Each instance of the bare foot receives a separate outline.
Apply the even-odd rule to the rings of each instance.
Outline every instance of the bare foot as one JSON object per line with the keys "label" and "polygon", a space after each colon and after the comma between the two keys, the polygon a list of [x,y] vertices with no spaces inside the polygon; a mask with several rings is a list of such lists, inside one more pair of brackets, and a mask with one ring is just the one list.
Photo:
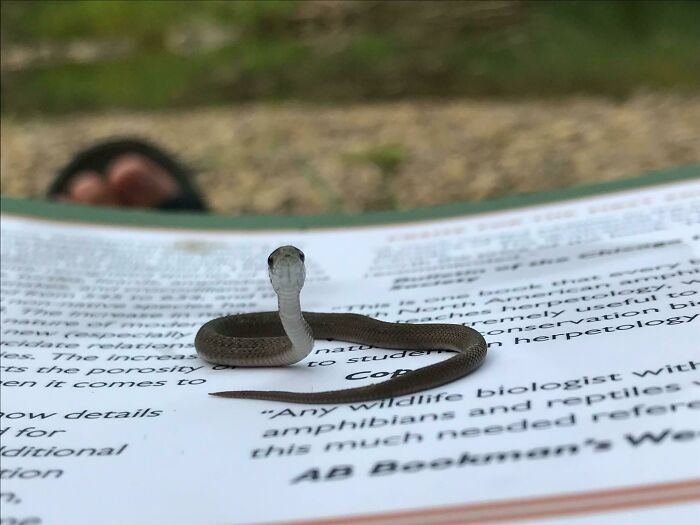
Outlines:
{"label": "bare foot", "polygon": [[147,208],[153,208],[174,197],[178,194],[179,188],[177,181],[166,171],[157,164],[138,154],[121,155],[107,167],[104,175],[87,171],[76,174],[68,189],[67,194],[61,196],[61,200],[65,200],[90,205],[117,206]]}

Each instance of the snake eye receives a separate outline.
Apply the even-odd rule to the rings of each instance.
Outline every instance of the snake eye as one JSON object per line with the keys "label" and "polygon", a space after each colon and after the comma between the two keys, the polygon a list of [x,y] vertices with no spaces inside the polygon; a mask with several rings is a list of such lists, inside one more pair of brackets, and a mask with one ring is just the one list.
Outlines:
{"label": "snake eye", "polygon": [[305,260],[305,254],[303,252],[299,251],[299,256],[301,261],[304,262]]}
{"label": "snake eye", "polygon": [[273,263],[273,259],[272,255],[270,255],[267,260],[268,266],[271,267]]}

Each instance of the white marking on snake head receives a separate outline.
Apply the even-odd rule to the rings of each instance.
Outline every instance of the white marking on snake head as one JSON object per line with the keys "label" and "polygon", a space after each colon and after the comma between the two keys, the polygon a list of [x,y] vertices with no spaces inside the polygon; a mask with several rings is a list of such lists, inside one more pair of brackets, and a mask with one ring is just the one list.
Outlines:
{"label": "white marking on snake head", "polygon": [[268,258],[268,269],[270,280],[275,292],[282,293],[299,292],[303,286],[306,274],[304,261],[305,257],[303,252],[294,246],[289,245],[282,246],[273,251]]}

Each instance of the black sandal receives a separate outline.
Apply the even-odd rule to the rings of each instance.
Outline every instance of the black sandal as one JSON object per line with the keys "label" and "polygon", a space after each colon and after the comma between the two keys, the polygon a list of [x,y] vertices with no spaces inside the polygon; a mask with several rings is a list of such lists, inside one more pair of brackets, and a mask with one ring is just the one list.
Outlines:
{"label": "black sandal", "polygon": [[65,193],[72,178],[78,173],[84,171],[94,171],[102,174],[112,161],[121,155],[135,153],[142,155],[157,164],[170,174],[178,183],[180,191],[177,196],[160,204],[156,209],[170,211],[208,211],[205,204],[192,181],[193,175],[192,171],[177,161],[170,155],[153,145],[143,141],[131,139],[123,139],[100,143],[76,154],[73,158],[64,168],[60,170],[47,192],[47,198],[54,198]]}

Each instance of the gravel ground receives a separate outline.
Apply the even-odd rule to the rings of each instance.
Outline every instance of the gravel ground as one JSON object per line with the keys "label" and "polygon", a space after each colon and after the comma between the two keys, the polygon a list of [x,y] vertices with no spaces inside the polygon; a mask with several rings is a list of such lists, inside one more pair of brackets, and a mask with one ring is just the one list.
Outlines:
{"label": "gravel ground", "polygon": [[75,151],[106,137],[134,135],[153,140],[167,148],[198,171],[197,180],[214,211],[227,214],[301,214],[417,207],[461,201],[471,201],[624,177],[647,171],[700,162],[700,96],[641,94],[624,101],[576,97],[564,100],[423,102],[348,106],[252,105],[171,111],[164,113],[125,113],[91,114],[24,120],[3,117],[1,125],[1,193],[12,196],[41,197],[58,167],[66,163]]}

